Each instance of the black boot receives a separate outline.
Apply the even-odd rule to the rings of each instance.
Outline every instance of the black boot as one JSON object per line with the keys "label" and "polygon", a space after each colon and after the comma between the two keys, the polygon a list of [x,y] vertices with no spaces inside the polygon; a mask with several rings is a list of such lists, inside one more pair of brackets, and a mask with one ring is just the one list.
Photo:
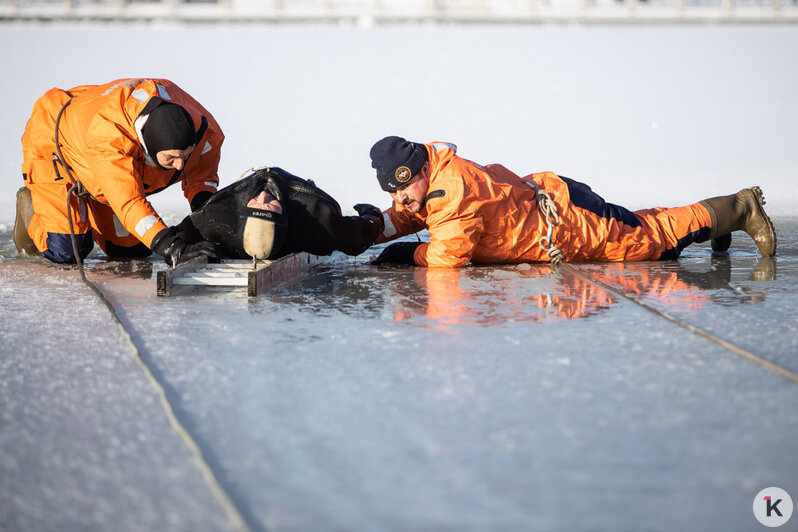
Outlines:
{"label": "black boot", "polygon": [[761,189],[757,187],[744,189],[733,195],[712,198],[699,202],[709,210],[712,225],[710,236],[713,241],[713,251],[725,251],[731,242],[730,233],[739,230],[745,231],[754,240],[762,256],[771,256],[775,254],[777,240],[775,230],[771,221],[765,212],[763,206],[765,202]]}
{"label": "black boot", "polygon": [[30,255],[34,255],[39,253],[32,239],[28,233],[27,229],[34,214],[30,190],[26,187],[23,187],[18,190],[16,198],[16,215],[13,233],[13,241],[19,253],[25,252]]}
{"label": "black boot", "polygon": [[719,253],[725,253],[729,249],[732,239],[731,233],[727,233],[729,234],[722,235],[712,239],[711,242],[711,247],[714,252]]}

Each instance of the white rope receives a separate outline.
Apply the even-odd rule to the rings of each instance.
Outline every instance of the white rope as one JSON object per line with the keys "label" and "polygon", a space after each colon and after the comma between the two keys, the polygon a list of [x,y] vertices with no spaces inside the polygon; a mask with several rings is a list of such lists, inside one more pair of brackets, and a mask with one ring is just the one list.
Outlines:
{"label": "white rope", "polygon": [[[598,280],[569,264],[565,264],[561,266],[582,278],[638,305],[655,314],[748,360],[758,364],[794,382],[798,382],[798,374],[760,357],[695,326],[650,305],[636,298],[613,286]],[[539,239],[539,246],[547,252],[553,265],[558,265],[564,260],[565,256],[561,249],[552,244],[553,228],[560,224],[560,220],[556,205],[548,193],[540,188],[530,181],[525,179],[524,183],[534,189],[539,210],[545,218],[548,227],[546,236]]]}
{"label": "white rope", "polygon": [[239,178],[237,179],[240,180],[258,171],[265,169],[268,171],[271,168],[266,165],[257,168],[251,167],[243,172]]}
{"label": "white rope", "polygon": [[556,266],[565,259],[565,254],[560,248],[553,244],[553,229],[560,224],[560,219],[556,204],[547,192],[528,180],[524,179],[523,182],[535,191],[535,197],[540,213],[542,214],[547,225],[547,234],[539,239],[539,246],[546,252],[550,259],[552,264]]}

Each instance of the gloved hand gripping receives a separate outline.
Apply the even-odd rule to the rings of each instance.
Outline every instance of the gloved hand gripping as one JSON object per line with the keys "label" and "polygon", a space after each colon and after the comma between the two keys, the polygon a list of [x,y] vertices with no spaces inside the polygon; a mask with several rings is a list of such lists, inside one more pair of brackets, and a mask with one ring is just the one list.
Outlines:
{"label": "gloved hand gripping", "polygon": [[379,229],[376,233],[376,235],[382,234],[385,224],[382,212],[376,206],[369,204],[361,204],[353,205],[353,207],[360,217],[365,219],[377,225]]}
{"label": "gloved hand gripping", "polygon": [[221,255],[218,247],[215,243],[207,241],[202,241],[192,244],[188,244],[182,239],[174,228],[170,227],[162,230],[156,234],[152,241],[151,248],[155,253],[162,256],[167,265],[174,267],[179,264],[200,256],[204,256],[208,257],[209,261],[218,261]]}
{"label": "gloved hand gripping", "polygon": [[414,253],[417,248],[423,242],[396,242],[386,247],[377,258],[372,260],[371,264],[377,265],[385,263],[403,264],[410,265],[415,265]]}

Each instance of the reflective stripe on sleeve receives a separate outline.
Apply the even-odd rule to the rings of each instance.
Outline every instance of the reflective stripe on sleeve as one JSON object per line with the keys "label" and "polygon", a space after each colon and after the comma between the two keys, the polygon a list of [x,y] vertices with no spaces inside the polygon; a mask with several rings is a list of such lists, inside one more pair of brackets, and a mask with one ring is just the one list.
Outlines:
{"label": "reflective stripe on sleeve", "polygon": [[438,152],[442,151],[446,149],[451,149],[456,151],[456,147],[454,144],[441,142],[436,142],[432,144],[432,145],[436,152]]}
{"label": "reflective stripe on sleeve", "polygon": [[165,87],[160,84],[156,83],[156,86],[160,97],[165,100],[170,101],[171,99],[170,95],[168,93],[165,88]]}
{"label": "reflective stripe on sleeve", "polygon": [[143,218],[136,224],[135,229],[136,233],[141,237],[150,229],[158,223],[158,218],[152,215],[148,215]]}
{"label": "reflective stripe on sleeve", "polygon": [[113,220],[116,236],[121,237],[125,237],[129,235],[129,233],[119,219],[115,213],[113,216]]}
{"label": "reflective stripe on sleeve", "polygon": [[139,102],[142,103],[146,102],[149,98],[150,97],[148,93],[143,89],[135,89],[131,94],[131,96]]}
{"label": "reflective stripe on sleeve", "polygon": [[387,238],[391,237],[397,233],[396,229],[391,220],[389,215],[386,213],[383,214],[384,221],[384,225],[383,236]]}

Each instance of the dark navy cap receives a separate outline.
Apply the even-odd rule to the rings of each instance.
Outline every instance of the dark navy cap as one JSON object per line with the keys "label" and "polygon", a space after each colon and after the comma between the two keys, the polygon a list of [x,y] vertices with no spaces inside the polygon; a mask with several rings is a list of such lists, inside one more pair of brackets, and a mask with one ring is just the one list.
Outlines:
{"label": "dark navy cap", "polygon": [[389,136],[375,143],[370,152],[370,156],[372,160],[372,167],[376,169],[377,178],[382,189],[388,192],[392,192],[412,179],[422,168],[428,157],[424,146],[406,140],[397,136]]}

